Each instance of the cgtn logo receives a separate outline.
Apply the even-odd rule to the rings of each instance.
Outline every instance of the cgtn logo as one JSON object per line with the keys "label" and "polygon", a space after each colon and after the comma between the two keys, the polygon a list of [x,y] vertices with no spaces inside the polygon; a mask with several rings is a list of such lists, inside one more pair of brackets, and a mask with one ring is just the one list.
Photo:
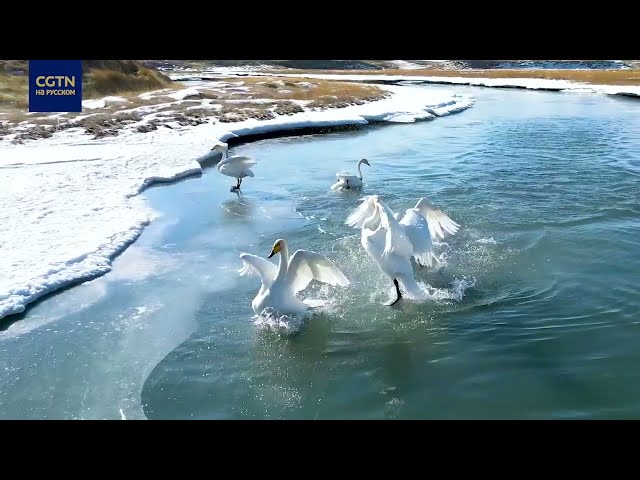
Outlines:
{"label": "cgtn logo", "polygon": [[69,90],[54,90],[50,89],[45,91],[44,89],[36,90],[36,95],[75,95],[76,76],[41,76],[36,77],[36,85],[39,87],[72,87],[75,89]]}
{"label": "cgtn logo", "polygon": [[82,61],[78,60],[30,60],[29,65],[29,112],[82,112]]}

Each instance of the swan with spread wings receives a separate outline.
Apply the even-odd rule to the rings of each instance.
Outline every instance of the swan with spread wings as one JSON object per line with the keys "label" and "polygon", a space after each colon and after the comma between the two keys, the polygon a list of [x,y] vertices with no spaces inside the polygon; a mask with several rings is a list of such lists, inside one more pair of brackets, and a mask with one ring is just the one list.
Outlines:
{"label": "swan with spread wings", "polygon": [[454,235],[460,226],[448,217],[444,212],[436,207],[426,198],[421,198],[414,208],[408,209],[400,219],[400,213],[395,213],[376,195],[364,197],[361,204],[347,218],[346,225],[361,229],[361,243],[367,253],[378,265],[381,271],[392,279],[396,290],[396,299],[387,305],[393,305],[402,298],[400,283],[410,296],[420,296],[421,289],[415,279],[411,257],[421,266],[433,266],[435,258],[432,241],[439,237],[444,239],[444,232]]}
{"label": "swan with spread wings", "polygon": [[289,258],[286,240],[280,239],[275,242],[268,259],[280,252],[279,266],[266,259],[246,253],[240,255],[244,266],[240,271],[240,275],[258,275],[261,280],[261,287],[252,303],[253,311],[258,315],[266,308],[271,308],[281,314],[302,314],[311,307],[295,295],[307,287],[313,279],[334,286],[348,287],[350,283],[343,273],[326,256],[306,250],[298,250]]}

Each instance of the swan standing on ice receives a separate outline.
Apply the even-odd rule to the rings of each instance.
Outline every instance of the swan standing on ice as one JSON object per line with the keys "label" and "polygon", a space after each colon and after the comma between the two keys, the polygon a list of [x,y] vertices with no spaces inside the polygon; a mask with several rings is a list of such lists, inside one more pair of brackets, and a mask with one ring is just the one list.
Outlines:
{"label": "swan standing on ice", "polygon": [[360,159],[357,165],[358,176],[353,175],[349,172],[344,171],[336,174],[338,181],[330,187],[332,190],[353,189],[360,189],[362,186],[362,178],[361,165],[363,164],[370,165],[367,159]]}
{"label": "swan standing on ice", "polygon": [[399,284],[400,282],[409,295],[418,296],[421,291],[415,279],[411,260],[412,256],[419,265],[432,266],[434,258],[432,239],[439,237],[444,238],[443,230],[454,235],[460,226],[425,198],[421,198],[414,208],[407,210],[401,220],[378,196],[366,196],[362,203],[347,217],[346,224],[353,227],[361,228],[361,243],[367,253],[378,265],[381,271],[393,279],[397,298],[386,305],[395,305],[402,297]]}
{"label": "swan standing on ice", "polygon": [[258,315],[266,308],[270,307],[281,314],[302,314],[311,307],[297,298],[296,294],[305,289],[313,279],[335,286],[347,287],[351,284],[341,271],[325,256],[306,250],[298,250],[289,258],[286,240],[280,239],[275,242],[268,259],[280,252],[280,258],[278,267],[266,259],[250,254],[242,253],[240,257],[243,263],[243,267],[240,271],[240,275],[258,275],[262,283],[260,290],[252,302],[253,311]]}
{"label": "swan standing on ice", "polygon": [[249,168],[257,164],[257,161],[251,157],[245,156],[227,156],[228,146],[217,144],[210,150],[213,152],[219,152],[223,155],[217,166],[218,171],[223,174],[237,179],[237,185],[231,187],[230,191],[233,192],[240,190],[242,179],[246,177],[254,177],[254,172]]}

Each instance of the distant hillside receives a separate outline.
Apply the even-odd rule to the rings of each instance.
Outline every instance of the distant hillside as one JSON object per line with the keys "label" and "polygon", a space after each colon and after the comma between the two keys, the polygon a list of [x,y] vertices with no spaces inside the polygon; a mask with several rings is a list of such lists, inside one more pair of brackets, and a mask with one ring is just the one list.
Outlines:
{"label": "distant hillside", "polygon": [[[119,72],[128,75],[136,75],[145,70],[153,67],[142,62],[134,60],[83,60],[83,72],[86,76],[93,70],[110,70]],[[28,74],[29,60],[0,60],[0,72],[16,75]]]}
{"label": "distant hillside", "polygon": [[463,61],[457,61],[461,68],[482,69],[599,69],[619,69],[629,67],[624,61],[614,60],[465,60]]}
{"label": "distant hillside", "polygon": [[392,68],[392,65],[384,61],[352,60],[146,60],[143,64],[160,69],[192,68],[239,67],[258,67],[263,66],[298,69],[328,69],[351,70],[359,69],[366,70]]}
{"label": "distant hillside", "polygon": [[[403,61],[393,60],[138,60],[83,60],[85,75],[92,70],[110,70],[120,72],[126,75],[140,75],[142,70],[170,70],[188,68],[243,67],[269,67],[308,70],[373,70],[414,68],[418,67],[448,70],[457,69],[605,69],[639,68],[640,61],[634,60],[625,61],[611,60],[407,60]],[[28,73],[28,60],[0,60],[0,72],[19,75]]]}
{"label": "distant hillside", "polygon": [[616,69],[637,67],[636,61],[598,60],[407,60],[403,61],[393,60],[149,60],[143,64],[162,70],[169,70],[185,68],[244,67],[265,67],[286,68],[304,70],[374,70],[415,68],[419,67],[445,70],[486,69]]}

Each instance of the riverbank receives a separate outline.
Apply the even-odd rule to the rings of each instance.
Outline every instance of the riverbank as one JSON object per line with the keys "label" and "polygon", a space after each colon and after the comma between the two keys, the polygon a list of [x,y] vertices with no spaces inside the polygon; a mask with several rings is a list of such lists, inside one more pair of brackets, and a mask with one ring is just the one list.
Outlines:
{"label": "riverbank", "polygon": [[597,85],[627,85],[640,86],[640,69],[597,70],[593,69],[458,69],[429,68],[425,69],[413,68],[411,69],[352,70],[347,71],[341,70],[299,70],[291,69],[283,70],[279,69],[265,70],[266,74],[302,74],[337,75],[341,74],[360,75],[388,75],[395,76],[399,75],[415,77],[449,77],[495,79],[531,79],[560,80]]}
{"label": "riverbank", "polygon": [[[342,72],[328,71],[321,73],[307,71],[303,72],[290,71],[279,73],[288,77],[309,78],[316,78],[328,80],[356,81],[374,83],[396,83],[403,82],[428,84],[463,85],[499,88],[514,88],[563,92],[592,93],[633,97],[640,97],[640,70],[619,70],[605,71],[583,70],[460,70],[389,70],[385,71],[356,71]],[[275,72],[269,71],[268,74],[275,76]]]}
{"label": "riverbank", "polygon": [[499,88],[512,88],[583,93],[593,93],[634,97],[640,97],[640,69],[603,70],[599,69],[494,69],[414,68],[382,69],[376,70],[314,70],[259,68],[248,69],[229,67],[220,67],[194,71],[179,70],[166,73],[176,80],[215,78],[220,76],[237,77],[252,75],[285,76],[289,78],[357,82],[398,84],[404,82],[415,84],[443,84],[464,85]]}
{"label": "riverbank", "polygon": [[[0,222],[7,227],[0,241],[1,247],[12,254],[0,257],[0,269],[5,273],[0,280],[0,318],[24,311],[28,304],[56,290],[102,275],[110,270],[112,260],[139,236],[142,230],[156,215],[139,193],[154,183],[167,182],[202,173],[202,165],[195,159],[204,157],[215,143],[279,132],[306,132],[311,128],[357,127],[373,123],[408,123],[436,118],[465,110],[474,103],[470,97],[440,90],[436,91],[413,87],[380,86],[384,99],[334,108],[321,108],[274,116],[269,119],[247,118],[231,122],[214,121],[218,108],[205,108],[204,104],[212,106],[220,99],[201,98],[197,101],[208,113],[203,123],[182,125],[174,119],[166,123],[170,128],[155,128],[143,133],[137,128],[141,121],[130,122],[115,135],[98,136],[89,141],[83,128],[72,127],[38,140],[27,140],[22,144],[0,142],[0,164],[7,187],[0,191]],[[220,86],[205,82],[177,92],[160,92],[155,95],[176,94],[175,102],[187,102],[187,95],[197,95]],[[161,115],[157,103],[153,106],[134,107],[147,112],[146,122]],[[104,109],[120,103],[106,101],[95,108]],[[234,82],[232,88],[247,87]],[[255,172],[259,182],[260,163]],[[132,113],[120,108],[120,114]]]}
{"label": "riverbank", "polygon": [[269,120],[306,111],[316,111],[358,105],[383,99],[390,95],[387,90],[359,83],[330,81],[321,79],[307,80],[259,76],[243,78],[240,82],[233,79],[218,79],[214,81],[185,83],[174,81],[157,90],[140,92],[136,90],[83,100],[83,113],[30,113],[21,103],[14,105],[5,105],[0,113],[0,140],[17,144],[55,136],[68,130],[77,129],[94,139],[118,135],[124,131],[130,130],[139,133],[148,133],[162,127],[177,129],[208,123],[237,123],[248,119]]}

